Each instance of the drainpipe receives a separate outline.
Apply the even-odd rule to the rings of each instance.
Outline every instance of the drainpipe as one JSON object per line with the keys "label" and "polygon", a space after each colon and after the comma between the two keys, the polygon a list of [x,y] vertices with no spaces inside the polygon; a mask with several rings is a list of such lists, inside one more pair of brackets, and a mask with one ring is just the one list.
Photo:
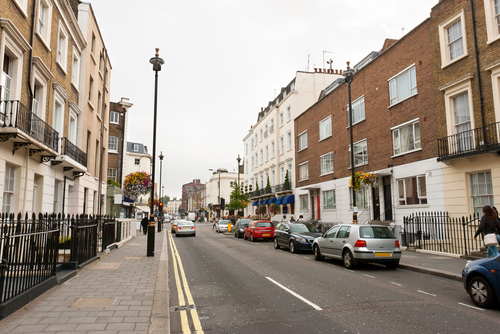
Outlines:
{"label": "drainpipe", "polygon": [[30,100],[29,102],[29,106],[30,112],[32,109],[32,105],[33,101],[34,93],[31,86],[32,80],[32,66],[33,52],[33,48],[35,29],[35,19],[36,15],[37,1],[33,1],[32,20],[31,28],[30,45],[31,47],[30,52],[28,72],[28,84],[29,96]]}
{"label": "drainpipe", "polygon": [[101,111],[102,109],[101,117],[100,146],[101,144],[100,160],[99,167],[98,190],[98,214],[102,216],[102,203],[101,199],[102,193],[102,173],[103,173],[102,169],[104,153],[104,142],[103,138],[104,134],[105,110],[106,103],[105,102],[105,95],[107,75],[107,51],[104,47],[103,50],[104,71],[103,82],[102,102]]}
{"label": "drainpipe", "polygon": [[486,131],[485,127],[486,125],[485,121],[484,108],[482,90],[482,85],[480,69],[479,52],[477,43],[476,30],[475,21],[474,0],[470,0],[471,11],[472,19],[473,33],[475,50],[476,66],[477,73],[478,79],[478,86],[480,101],[480,109],[482,122],[483,144],[484,146],[486,143]]}

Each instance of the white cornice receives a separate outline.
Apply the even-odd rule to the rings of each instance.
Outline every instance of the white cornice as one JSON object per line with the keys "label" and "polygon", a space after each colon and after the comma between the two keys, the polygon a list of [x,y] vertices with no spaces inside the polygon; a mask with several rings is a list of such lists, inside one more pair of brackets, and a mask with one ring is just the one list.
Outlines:
{"label": "white cornice", "polygon": [[447,90],[449,88],[462,83],[465,81],[470,80],[474,77],[474,73],[470,73],[450,83],[448,83],[438,88],[441,91]]}
{"label": "white cornice", "polygon": [[31,50],[31,46],[21,33],[12,22],[11,20],[3,18],[0,18],[0,27],[6,31],[14,40],[19,47],[20,47],[22,52],[26,51]]}
{"label": "white cornice", "polygon": [[54,76],[49,69],[44,63],[40,57],[34,56],[32,60],[32,65],[37,69],[46,81],[48,81],[55,77]]}
{"label": "white cornice", "polygon": [[60,83],[56,82],[54,82],[53,85],[54,90],[58,93],[66,100],[71,96],[65,91],[65,90]]}
{"label": "white cornice", "polygon": [[54,2],[58,9],[65,24],[68,28],[77,46],[79,53],[86,47],[87,43],[84,35],[78,23],[78,21],[71,8],[67,0],[56,0]]}
{"label": "white cornice", "polygon": [[77,115],[80,115],[81,114],[81,110],[76,102],[72,100],[69,100],[68,103],[69,107],[77,113]]}

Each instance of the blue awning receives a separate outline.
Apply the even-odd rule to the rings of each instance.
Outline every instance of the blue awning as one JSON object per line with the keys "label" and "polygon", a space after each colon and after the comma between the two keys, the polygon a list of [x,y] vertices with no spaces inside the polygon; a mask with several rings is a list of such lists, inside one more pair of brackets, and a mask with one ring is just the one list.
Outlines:
{"label": "blue awning", "polygon": [[267,200],[261,200],[260,203],[260,205],[264,205],[267,204]]}
{"label": "blue awning", "polygon": [[124,200],[122,201],[129,203],[133,203],[136,202],[132,199],[126,196],[124,196]]}
{"label": "blue awning", "polygon": [[254,201],[252,205],[252,206],[256,206],[259,205],[259,201]]}
{"label": "blue awning", "polygon": [[268,204],[276,203],[277,198],[275,197],[272,198],[268,200]]}
{"label": "blue awning", "polygon": [[280,205],[284,204],[283,202],[286,196],[282,196],[284,197],[279,197],[276,202],[276,205]]}
{"label": "blue awning", "polygon": [[290,196],[286,196],[282,203],[283,204],[290,204],[294,203],[295,199],[295,195],[288,195]]}

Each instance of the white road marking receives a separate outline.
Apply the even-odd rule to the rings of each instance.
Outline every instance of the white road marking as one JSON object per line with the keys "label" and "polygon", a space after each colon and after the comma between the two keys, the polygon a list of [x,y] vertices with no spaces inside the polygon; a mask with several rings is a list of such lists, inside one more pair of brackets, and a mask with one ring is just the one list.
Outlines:
{"label": "white road marking", "polygon": [[364,274],[363,275],[371,278],[375,278],[375,277],[370,275]]}
{"label": "white road marking", "polygon": [[397,283],[393,282],[389,282],[395,285],[402,286],[402,284]]}
{"label": "white road marking", "polygon": [[308,257],[303,257],[306,259],[311,259]]}
{"label": "white road marking", "polygon": [[269,277],[265,277],[269,280],[278,286],[304,302],[311,306],[315,309],[319,311],[323,310],[320,307],[313,303],[296,293],[282,285],[276,281]]}
{"label": "white road marking", "polygon": [[486,310],[473,306],[462,303],[459,302],[458,304],[471,308],[482,311],[484,311]]}
{"label": "white road marking", "polygon": [[436,297],[436,295],[430,293],[424,292],[426,291],[417,290],[418,292],[428,295]]}

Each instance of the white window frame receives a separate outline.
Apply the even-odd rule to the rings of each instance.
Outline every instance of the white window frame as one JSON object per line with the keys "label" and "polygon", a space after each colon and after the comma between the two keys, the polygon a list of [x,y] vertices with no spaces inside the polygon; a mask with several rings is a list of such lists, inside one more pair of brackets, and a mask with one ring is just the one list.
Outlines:
{"label": "white window frame", "polygon": [[9,164],[5,164],[4,180],[3,189],[2,209],[2,213],[16,213],[16,202],[17,204],[16,197],[16,167]]}
{"label": "white window frame", "polygon": [[271,119],[270,122],[269,132],[272,133],[274,132],[274,119]]}
{"label": "white window frame", "polygon": [[111,179],[116,182],[117,180],[117,168],[114,168],[108,167],[107,180]]}
{"label": "white window frame", "polygon": [[260,129],[260,142],[264,141],[263,140],[263,129]]}
{"label": "white window frame", "polygon": [[23,13],[26,18],[27,16],[27,8],[28,0],[14,0],[14,2],[22,12]]}
{"label": "white window frame", "polygon": [[283,127],[284,123],[284,117],[283,112],[280,112],[279,115],[279,126],[280,128]]}
{"label": "white window frame", "polygon": [[484,0],[485,15],[487,32],[487,36],[488,38],[487,43],[490,44],[500,39],[500,3],[497,13],[495,6],[495,1],[500,1],[500,0]]}
{"label": "white window frame", "polygon": [[67,74],[67,69],[68,49],[68,44],[69,36],[67,31],[63,25],[62,21],[59,21],[58,32],[57,42],[56,63],[58,64],[65,74]]}
{"label": "white window frame", "polygon": [[[319,141],[321,141],[332,136],[332,120],[331,116],[329,116],[319,122],[318,124],[319,128]],[[329,123],[329,127],[328,125]]]}
{"label": "white window frame", "polygon": [[[360,97],[351,102],[351,105],[353,109],[353,124],[355,125],[360,122],[365,120],[366,119],[365,106],[364,99],[364,95]],[[350,124],[349,104],[346,105],[347,119],[347,128],[349,128]],[[356,116],[357,112],[359,115],[358,119]]]}
{"label": "white window frame", "polygon": [[118,153],[118,137],[114,136],[109,136],[108,139],[108,152],[111,153]]}
{"label": "white window frame", "polygon": [[[462,10],[446,20],[438,26],[441,57],[441,68],[444,68],[462,59],[468,55],[467,32],[465,28],[465,19],[464,10]],[[462,36],[463,54],[453,59],[450,58],[450,54],[448,46],[448,32],[447,28],[459,21],[461,22]]]}
{"label": "white window frame", "polygon": [[73,45],[72,63],[71,82],[74,88],[78,91],[79,91],[80,71],[80,56],[77,51],[75,47]]}
{"label": "white window frame", "polygon": [[287,151],[293,150],[292,149],[292,137],[291,130],[287,132]]}
{"label": "white window frame", "polygon": [[[484,171],[474,173],[470,173],[468,178],[469,182],[470,196],[472,213],[477,213],[482,216],[482,207],[485,205],[494,205],[494,195],[492,178],[492,174],[490,170]],[[481,183],[483,186],[482,188],[486,190],[491,189],[491,193],[479,193],[479,191],[475,192],[473,188],[473,181],[474,177],[477,181],[479,174],[485,174],[485,183]],[[474,204],[475,197],[481,198],[480,203],[477,205]],[[477,189],[481,189],[478,185],[480,184],[477,182]]]}
{"label": "white window frame", "polygon": [[[421,150],[421,141],[420,130],[419,117],[408,122],[399,125],[395,127],[391,128],[392,133],[393,149],[393,157],[402,155],[410,153]],[[405,128],[411,126],[413,129],[413,144],[414,148],[406,151],[402,151],[401,142],[401,130]],[[416,126],[418,123],[418,138],[416,135]]]}
{"label": "white window frame", "polygon": [[[34,79],[32,83],[32,88],[36,95],[38,95],[36,100],[38,105],[37,110],[37,115],[40,119],[45,120],[47,99],[48,89],[48,81],[54,77],[47,67],[39,57],[33,57],[33,73]],[[39,92],[35,92],[35,84],[39,86]]]}
{"label": "white window frame", "polygon": [[51,1],[47,0],[39,0],[39,5],[37,9],[36,33],[39,37],[46,48],[50,51],[51,21],[52,23],[52,5]]}
{"label": "white window frame", "polygon": [[271,141],[271,158],[272,160],[275,156],[275,148],[274,141],[275,140]]}
{"label": "white window frame", "polygon": [[[427,197],[427,193],[425,188],[425,195],[421,193],[421,183],[423,179],[424,184],[427,189],[425,175],[418,175],[399,179],[396,180],[396,184],[398,191],[398,206],[407,206],[424,205],[428,205]],[[417,192],[417,197],[420,203],[416,204],[407,204],[407,197],[406,180],[411,180],[416,178]],[[404,194],[400,194],[400,183],[403,187]]]}
{"label": "white window frame", "polygon": [[[491,71],[491,76],[493,96],[494,108],[496,120],[500,120],[500,64],[495,64],[495,65],[485,69],[487,71]],[[500,133],[496,135],[500,136]]]}
{"label": "white window frame", "polygon": [[284,140],[283,136],[280,136],[279,139],[279,153],[280,155],[284,154]]}
{"label": "white window frame", "polygon": [[111,111],[110,114],[110,123],[115,124],[119,124],[119,114],[120,116],[119,112],[115,111]]}
{"label": "white window frame", "polygon": [[309,209],[309,195],[307,194],[303,194],[299,195],[300,210],[303,211],[308,211]]}
{"label": "white window frame", "polygon": [[[356,198],[356,205],[358,208],[367,209],[368,207],[368,202],[367,189],[369,188],[361,187],[360,189],[356,190],[355,194]],[[352,198],[353,198],[352,193],[352,188],[349,187],[349,196],[350,208],[352,211],[353,207]]]}
{"label": "white window frame", "polygon": [[267,138],[268,136],[268,124],[265,124],[264,137]]}
{"label": "white window frame", "polygon": [[133,148],[134,152],[138,152],[139,150],[139,144],[133,144]]}
{"label": "white window frame", "polygon": [[254,145],[255,147],[254,143],[254,139],[252,137],[251,142],[251,151],[255,150],[254,149]]}
{"label": "white window frame", "polygon": [[[326,154],[320,156],[320,176],[326,175],[334,173],[334,169],[333,152],[330,152]],[[328,169],[324,169],[324,164],[326,163],[326,159],[330,159],[331,163],[331,168],[327,170]]]}
{"label": "white window frame", "polygon": [[307,148],[308,148],[308,138],[307,131],[308,130],[304,131],[298,135],[298,152],[299,152]]}
{"label": "white window frame", "polygon": [[[389,89],[390,107],[391,107],[414,96],[418,94],[417,88],[417,84],[416,71],[415,64],[413,64],[397,74],[389,79],[388,78],[389,85]],[[406,75],[409,82],[409,95],[405,97],[398,98],[398,88],[397,83],[399,79],[403,79]],[[412,82],[412,76],[414,79],[414,85]]]}
{"label": "white window frame", "polygon": [[467,92],[469,101],[469,110],[471,117],[471,129],[475,129],[474,111],[473,107],[474,107],[472,99],[473,99],[471,77],[467,77],[460,81],[448,86],[441,88],[442,91],[444,91],[444,98],[446,115],[447,129],[448,136],[455,134],[455,122],[453,100],[454,98]]}
{"label": "white window frame", "polygon": [[289,106],[291,105],[287,106],[287,122],[290,121],[291,121],[292,117],[291,106]]}
{"label": "white window frame", "polygon": [[267,144],[265,147],[265,162],[268,162],[269,160],[269,147]]}
{"label": "white window frame", "polygon": [[[336,194],[335,189],[331,189],[333,190],[326,190],[322,192],[323,208],[323,210],[335,210],[336,208]],[[332,196],[331,207],[328,205],[328,201],[327,197],[330,192]]]}
{"label": "white window frame", "polygon": [[140,158],[135,158],[134,163],[135,166],[140,166]]}
{"label": "white window frame", "polygon": [[308,161],[307,161],[300,164],[299,165],[299,182],[305,181],[309,179],[308,166]]}
{"label": "white window frame", "polygon": [[263,149],[260,149],[260,165],[263,165],[264,159]]}
{"label": "white window frame", "polygon": [[[364,139],[354,143],[354,147],[359,146],[365,146],[366,148],[366,157],[364,157],[363,162],[355,165],[354,167],[362,166],[368,164],[368,153],[367,144],[367,140],[366,138]],[[349,153],[350,168],[352,168],[351,153],[351,145],[349,145],[348,153]]]}

